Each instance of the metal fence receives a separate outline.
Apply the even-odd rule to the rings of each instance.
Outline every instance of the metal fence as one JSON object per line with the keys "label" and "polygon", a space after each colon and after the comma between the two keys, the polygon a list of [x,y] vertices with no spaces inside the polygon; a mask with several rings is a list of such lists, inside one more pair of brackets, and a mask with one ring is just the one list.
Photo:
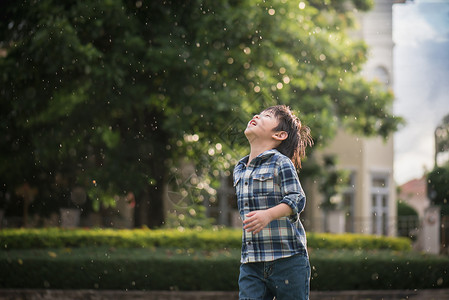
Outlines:
{"label": "metal fence", "polygon": [[421,227],[421,222],[418,216],[399,216],[397,220],[397,234],[398,236],[407,237],[411,238],[414,242],[418,237],[418,234]]}

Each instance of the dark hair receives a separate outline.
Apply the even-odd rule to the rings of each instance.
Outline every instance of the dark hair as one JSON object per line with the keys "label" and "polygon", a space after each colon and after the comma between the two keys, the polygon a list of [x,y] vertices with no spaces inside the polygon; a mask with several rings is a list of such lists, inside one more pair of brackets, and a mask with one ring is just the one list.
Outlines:
{"label": "dark hair", "polygon": [[283,131],[287,132],[288,136],[276,149],[281,153],[290,158],[297,168],[301,168],[301,159],[306,156],[305,150],[307,146],[311,147],[313,145],[313,141],[310,128],[302,124],[298,117],[296,117],[288,106],[282,105],[277,105],[265,109],[265,111],[272,112],[279,122],[277,127],[272,130],[277,131]]}

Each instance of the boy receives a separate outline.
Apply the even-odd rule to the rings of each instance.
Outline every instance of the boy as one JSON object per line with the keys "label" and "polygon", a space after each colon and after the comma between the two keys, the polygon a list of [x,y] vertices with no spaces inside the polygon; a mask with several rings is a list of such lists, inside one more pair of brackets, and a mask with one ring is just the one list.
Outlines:
{"label": "boy", "polygon": [[304,229],[298,217],[305,205],[305,195],[301,187],[294,164],[301,168],[301,160],[305,155],[305,148],[313,144],[309,128],[301,125],[300,121],[285,105],[277,105],[264,110],[250,120],[245,130],[245,134],[250,144],[250,154],[239,161],[234,170],[234,179],[240,215],[243,221],[242,251],[239,281],[239,299],[274,299],[280,300],[291,299],[308,299],[309,292],[310,268],[306,246],[306,238]]}

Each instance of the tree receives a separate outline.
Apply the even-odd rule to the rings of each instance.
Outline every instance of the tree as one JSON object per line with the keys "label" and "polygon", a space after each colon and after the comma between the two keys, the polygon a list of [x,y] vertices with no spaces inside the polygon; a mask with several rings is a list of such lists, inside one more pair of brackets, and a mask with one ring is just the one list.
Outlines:
{"label": "tree", "polygon": [[349,176],[348,172],[345,170],[340,170],[336,169],[337,159],[334,155],[328,155],[323,157],[323,167],[322,174],[319,175],[322,180],[320,183],[320,189],[324,197],[323,201],[320,206],[322,208],[326,211],[332,210],[336,209],[339,203],[335,201],[335,197],[338,196],[343,188],[348,186]]}
{"label": "tree", "polygon": [[447,205],[449,200],[449,166],[447,163],[445,166],[439,167],[434,168],[427,176],[427,181],[428,183],[427,188],[428,196],[432,203],[436,205]]}
{"label": "tree", "polygon": [[361,134],[388,136],[402,121],[389,110],[394,96],[375,83],[365,81],[358,73],[366,59],[366,47],[362,41],[352,41],[346,33],[356,21],[352,11],[369,9],[371,0],[339,1],[325,3],[318,1],[303,1],[299,3],[281,0],[263,2],[254,0],[230,1],[193,0],[189,1],[129,1],[125,0],[65,1],[39,0],[1,2],[0,47],[1,146],[0,177],[4,194],[13,194],[14,189],[24,183],[39,187],[38,203],[45,208],[67,196],[74,186],[82,186],[88,189],[91,200],[112,201],[112,195],[132,192],[136,195],[137,225],[160,226],[164,220],[162,196],[165,185],[181,157],[190,157],[195,160],[198,173],[230,168],[240,154],[241,133],[250,115],[269,105],[284,103],[298,111],[302,120],[311,127],[317,144],[324,144],[332,138],[339,125]]}
{"label": "tree", "polygon": [[438,155],[441,153],[448,152],[449,150],[449,114],[443,118],[441,123],[437,126],[434,133],[435,137],[435,152],[434,163],[435,169],[438,165]]}

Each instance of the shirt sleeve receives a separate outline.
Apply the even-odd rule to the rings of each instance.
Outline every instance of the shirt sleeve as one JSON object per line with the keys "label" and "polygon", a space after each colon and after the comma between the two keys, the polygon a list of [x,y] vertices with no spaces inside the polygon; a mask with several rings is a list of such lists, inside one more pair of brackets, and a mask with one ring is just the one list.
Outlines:
{"label": "shirt sleeve", "polygon": [[290,221],[294,223],[299,220],[299,214],[303,211],[306,202],[306,198],[301,186],[296,170],[291,161],[287,158],[288,159],[282,159],[280,163],[278,172],[280,180],[280,187],[281,191],[282,199],[279,203],[284,203],[290,206],[293,212],[289,217]]}

